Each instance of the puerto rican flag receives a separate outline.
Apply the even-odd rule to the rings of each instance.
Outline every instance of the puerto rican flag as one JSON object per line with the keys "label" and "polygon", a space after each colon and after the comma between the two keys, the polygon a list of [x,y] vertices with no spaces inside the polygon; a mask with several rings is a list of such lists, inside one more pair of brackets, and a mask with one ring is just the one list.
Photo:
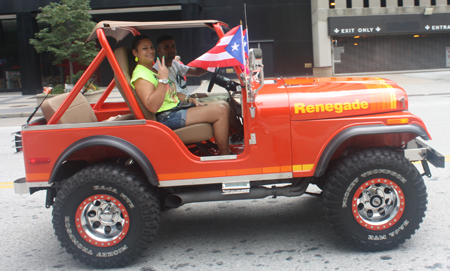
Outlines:
{"label": "puerto rican flag", "polygon": [[248,39],[246,31],[242,31],[242,25],[235,27],[226,33],[211,50],[189,63],[187,66],[203,68],[204,70],[214,71],[216,67],[229,67],[245,65],[245,55],[248,51]]}

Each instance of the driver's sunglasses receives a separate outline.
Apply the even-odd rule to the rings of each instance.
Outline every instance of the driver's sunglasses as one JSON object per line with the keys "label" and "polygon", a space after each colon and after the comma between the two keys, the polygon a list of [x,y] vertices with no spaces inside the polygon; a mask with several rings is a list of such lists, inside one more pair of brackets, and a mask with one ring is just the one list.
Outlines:
{"label": "driver's sunglasses", "polygon": [[183,89],[185,89],[187,84],[183,76],[182,76],[178,74],[177,74],[176,78],[178,86]]}

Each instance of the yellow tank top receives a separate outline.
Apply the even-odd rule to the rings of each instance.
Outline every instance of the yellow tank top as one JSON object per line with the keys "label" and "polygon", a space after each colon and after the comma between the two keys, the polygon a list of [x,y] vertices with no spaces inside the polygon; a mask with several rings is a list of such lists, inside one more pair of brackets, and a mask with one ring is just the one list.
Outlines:
{"label": "yellow tank top", "polygon": [[[156,89],[159,84],[157,74],[152,71],[144,66],[140,65],[137,65],[133,72],[132,77],[130,81],[131,86],[135,89],[134,82],[139,79],[143,79],[153,84]],[[166,92],[164,101],[160,108],[157,112],[162,112],[174,108],[180,102],[177,96],[177,94],[175,82],[170,80],[166,87],[168,88]]]}

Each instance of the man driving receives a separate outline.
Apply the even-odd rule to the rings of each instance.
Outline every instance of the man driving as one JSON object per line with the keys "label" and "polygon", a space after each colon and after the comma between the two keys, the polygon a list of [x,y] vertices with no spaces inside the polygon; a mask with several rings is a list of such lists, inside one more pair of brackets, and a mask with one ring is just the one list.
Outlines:
{"label": "man driving", "polygon": [[[161,58],[164,56],[166,61],[166,65],[169,71],[169,79],[176,83],[178,93],[181,93],[187,96],[190,94],[184,76],[199,76],[203,75],[208,72],[203,69],[195,67],[190,67],[180,63],[174,60],[177,52],[175,41],[173,37],[169,35],[163,35],[158,38],[156,45],[158,54]],[[208,95],[204,93],[198,93],[193,96],[193,98],[198,98],[207,97]],[[158,70],[158,67],[155,63],[154,68]]]}

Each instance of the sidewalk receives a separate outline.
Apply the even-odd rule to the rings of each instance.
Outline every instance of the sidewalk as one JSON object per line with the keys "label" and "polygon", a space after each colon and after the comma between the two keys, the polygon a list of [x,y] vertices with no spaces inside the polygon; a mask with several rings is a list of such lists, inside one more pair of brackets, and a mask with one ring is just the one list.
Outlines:
{"label": "sidewalk", "polygon": [[[404,73],[394,73],[365,75],[352,75],[352,77],[378,77],[388,79],[393,81],[406,90],[408,96],[436,95],[443,94],[450,94],[450,71],[432,71],[430,72]],[[35,109],[37,105],[34,95],[30,95],[22,96],[20,92],[15,92],[13,93],[0,93],[0,118],[5,118],[28,117]],[[105,102],[120,101],[124,101],[120,93],[117,89],[114,89]],[[207,83],[205,86],[205,84],[193,92],[206,92]],[[35,116],[43,116],[41,111],[39,108]],[[191,90],[199,86],[189,86]]]}
{"label": "sidewalk", "polygon": [[[0,93],[0,118],[7,118],[26,117],[30,116],[37,106],[35,95],[26,95],[22,96],[20,92],[14,92],[12,93]],[[110,94],[106,100],[106,102],[119,102],[124,100],[120,93],[118,89],[114,89]],[[42,112],[40,109],[36,112],[35,116],[43,116]]]}
{"label": "sidewalk", "polygon": [[[442,94],[450,94],[450,71],[427,71],[423,72],[400,73],[378,74],[374,74],[369,76],[384,78],[391,80],[396,83],[406,91],[409,97],[410,96],[437,95]],[[363,78],[368,75],[362,75]]]}

